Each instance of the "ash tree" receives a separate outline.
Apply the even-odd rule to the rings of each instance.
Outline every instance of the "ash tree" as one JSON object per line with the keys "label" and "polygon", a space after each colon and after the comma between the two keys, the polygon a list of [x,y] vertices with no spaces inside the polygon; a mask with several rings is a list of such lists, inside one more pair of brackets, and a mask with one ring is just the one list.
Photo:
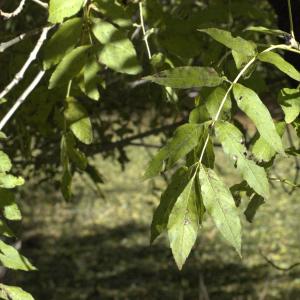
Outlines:
{"label": "ash tree", "polygon": [[[59,187],[66,202],[72,200],[72,179],[75,173],[88,174],[100,192],[104,174],[93,165],[93,157],[98,154],[117,159],[124,169],[128,160],[126,146],[151,147],[140,140],[151,135],[163,134],[162,145],[150,161],[140,168],[145,171],[141,177],[147,180],[161,175],[168,179],[151,224],[151,243],[162,233],[167,234],[176,265],[181,269],[189,255],[205,220],[211,218],[223,239],[232,246],[238,256],[242,256],[242,217],[251,223],[259,207],[270,200],[270,182],[286,185],[291,193],[298,189],[300,120],[299,23],[299,1],[259,1],[255,6],[248,0],[172,1],[52,0],[48,3],[38,0],[1,1],[0,87],[0,191],[1,221],[0,261],[4,268],[27,271],[37,270],[35,266],[12,245],[21,237],[12,229],[21,219],[21,213],[15,198],[19,196],[19,186],[26,184],[25,179],[37,178],[40,182],[46,180]],[[214,166],[219,163],[215,158],[215,149],[220,146],[240,176],[240,181],[229,187]],[[279,178],[273,171],[278,158],[294,157],[295,178]],[[18,287],[0,284],[0,299],[33,299],[31,295]],[[242,112],[255,126],[255,133],[246,130],[235,116]],[[265,100],[267,94],[281,111],[275,115]],[[248,204],[244,212],[240,205],[241,201]]]}

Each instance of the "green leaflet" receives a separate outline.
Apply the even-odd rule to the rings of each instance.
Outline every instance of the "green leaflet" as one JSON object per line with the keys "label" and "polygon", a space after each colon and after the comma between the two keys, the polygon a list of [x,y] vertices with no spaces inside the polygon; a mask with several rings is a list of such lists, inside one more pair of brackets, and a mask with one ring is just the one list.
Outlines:
{"label": "green leaflet", "polygon": [[0,284],[0,298],[4,300],[34,300],[34,298],[28,293],[19,287],[14,286],[10,286],[2,284]]}
{"label": "green leaflet", "polygon": [[214,87],[220,85],[224,80],[224,78],[219,76],[219,75],[213,68],[209,67],[194,67],[179,67],[164,71],[144,78],[145,79],[161,85],[173,88],[179,88],[183,89],[197,87]]}
{"label": "green leaflet", "polygon": [[0,150],[0,173],[9,172],[11,169],[12,165],[10,160],[7,154]]}
{"label": "green leaflet", "polygon": [[207,213],[211,216],[215,223],[217,227],[223,236],[236,250],[241,257],[241,225],[238,210],[236,206],[235,207],[235,202],[228,188],[212,169],[206,169],[202,166],[199,173],[199,178],[201,186],[201,191],[203,200]]}
{"label": "green leaflet", "polygon": [[[205,97],[205,105],[212,119],[214,119],[217,113],[221,103],[226,94],[226,90],[222,87],[216,87],[210,94]],[[222,111],[221,114],[220,118],[223,119],[229,119],[231,115],[232,102],[231,99],[230,95],[228,95]]]}
{"label": "green leaflet", "polygon": [[216,133],[218,138],[221,143],[225,153],[237,159],[237,167],[239,171],[252,189],[265,198],[269,198],[269,185],[266,173],[263,167],[256,165],[255,162],[250,160],[245,157],[245,153],[247,153],[247,150],[243,143],[243,135],[233,124],[226,122],[217,122],[216,125]]}
{"label": "green leaflet", "polygon": [[186,186],[183,191],[178,198],[170,213],[167,227],[168,229],[168,235],[170,242],[170,246],[172,250],[173,256],[179,269],[181,270],[196,240],[198,232],[199,224],[199,220],[196,200],[195,187],[195,177],[193,177]]}
{"label": "green leaflet", "polygon": [[233,37],[231,33],[227,31],[215,28],[208,28],[206,29],[199,29],[200,32],[203,32],[209,35],[214,39],[228,48],[240,53],[241,53],[246,56],[250,57],[254,57],[256,54],[256,45],[252,42],[246,40],[240,37]]}
{"label": "green leaflet", "polygon": [[91,122],[88,116],[88,114],[84,107],[74,98],[68,98],[67,101],[67,106],[64,112],[64,115],[69,125],[70,129],[79,141],[80,141],[85,144],[91,144],[93,140],[93,134]]}
{"label": "green leaflet", "polygon": [[300,81],[300,72],[292,65],[282,58],[279,54],[270,51],[268,52],[264,52],[259,54],[257,57],[260,61],[264,62],[269,63],[277,67],[278,69],[292,78],[297,81]]}
{"label": "green leaflet", "polygon": [[271,29],[261,26],[251,26],[247,28],[244,30],[249,31],[258,32],[260,33],[274,35],[280,37],[288,34],[290,34],[286,32],[278,29]]}
{"label": "green leaflet", "polygon": [[251,199],[244,213],[248,222],[252,223],[257,211],[261,205],[262,205],[265,203],[264,199],[260,196],[256,194],[251,198]]}
{"label": "green leaflet", "polygon": [[150,178],[155,176],[159,174],[162,168],[164,161],[168,159],[167,168],[171,167],[181,158],[188,154],[192,149],[196,147],[202,134],[204,133],[204,126],[197,124],[184,124],[176,129],[173,137],[168,141],[167,145],[162,148],[153,159],[149,163],[144,175],[144,178]]}
{"label": "green leaflet", "polygon": [[70,0],[66,1],[58,0],[50,0],[49,5],[49,14],[48,21],[53,24],[57,23],[61,23],[66,17],[70,17],[78,13],[82,6],[84,2],[84,0]]}
{"label": "green leaflet", "polygon": [[71,199],[72,193],[72,174],[71,174],[69,166],[65,167],[64,168],[61,181],[61,191],[65,200],[67,201]]}
{"label": "green leaflet", "polygon": [[2,264],[4,266],[11,269],[18,270],[29,271],[36,270],[36,268],[31,264],[27,258],[19,254],[19,252],[13,247],[5,243],[1,240],[0,241],[0,261]]}
{"label": "green leaflet", "polygon": [[78,149],[76,147],[76,143],[73,136],[71,134],[67,134],[63,136],[64,141],[63,141],[65,149],[64,151],[66,152],[63,154],[68,156],[68,157],[79,169],[84,170],[86,169],[87,165],[88,162],[86,157],[85,154]]}
{"label": "green leaflet", "polygon": [[126,9],[116,4],[114,1],[110,0],[95,0],[95,4],[96,3],[98,8],[102,14],[109,17],[113,22],[114,23],[121,27],[127,27],[132,26],[132,23],[131,16]]}
{"label": "green leaflet", "polygon": [[93,139],[92,126],[89,117],[86,117],[70,125],[70,128],[73,133],[77,138],[77,139],[83,143],[88,145],[92,143]]}
{"label": "green leaflet", "polygon": [[68,153],[68,149],[67,140],[66,136],[63,136],[61,140],[61,146],[60,144],[61,150],[61,164],[63,169],[62,173],[61,184],[61,191],[65,200],[67,201],[71,199],[72,193],[72,174],[70,170],[70,166]]}
{"label": "green leaflet", "polygon": [[59,28],[47,43],[45,47],[44,54],[44,62],[43,60],[44,69],[49,69],[51,66],[56,64],[61,61],[66,54],[75,47],[80,37],[82,30],[82,18],[73,18],[61,24]]}
{"label": "green leaflet", "polygon": [[233,88],[233,92],[238,106],[254,123],[261,136],[265,139],[274,150],[279,153],[284,155],[284,151],[281,139],[276,130],[274,123],[270,114],[267,108],[262,102],[257,94],[252,90],[240,84],[235,84]]}
{"label": "green leaflet", "polygon": [[[208,136],[208,130],[206,126],[204,128],[203,134],[201,134],[199,141],[196,147],[189,153],[188,154],[186,158],[187,166],[191,166],[199,161],[199,158],[203,149],[205,143]],[[215,156],[213,143],[210,137],[203,156],[202,162],[206,167],[210,168],[214,168],[215,160]]]}
{"label": "green leaflet", "polygon": [[127,37],[124,33],[111,24],[102,20],[98,19],[94,21],[92,28],[93,33],[97,39],[104,47],[98,47],[96,50],[99,61],[110,68],[118,72],[124,73],[132,75],[136,75],[142,71],[140,64],[138,63],[136,51],[131,41]]}
{"label": "green leaflet", "polygon": [[209,113],[205,104],[200,104],[200,105],[193,109],[189,115],[189,123],[196,124],[201,124],[211,120],[211,117]]}
{"label": "green leaflet", "polygon": [[300,112],[300,89],[295,89],[285,88],[280,91],[278,98],[278,102],[284,112],[285,116],[285,122],[289,124],[293,122],[299,116]]}
{"label": "green leaflet", "polygon": [[0,219],[0,234],[7,237],[15,237],[15,234],[13,232],[8,226],[5,221]]}
{"label": "green leaflet", "polygon": [[84,76],[84,91],[88,97],[96,101],[98,101],[100,97],[99,90],[98,92],[97,83],[101,81],[97,75],[97,74],[100,70],[100,66],[95,57],[91,56],[84,67],[84,72],[83,70]]}
{"label": "green leaflet", "polygon": [[177,199],[183,191],[187,184],[189,180],[189,173],[187,167],[181,167],[174,173],[166,190],[161,196],[160,203],[154,213],[152,222],[151,227],[151,243],[165,230],[166,230],[169,218],[170,213]]}
{"label": "green leaflet", "polygon": [[5,133],[0,131],[0,140],[4,140],[8,138],[7,137]]}
{"label": "green leaflet", "polygon": [[2,209],[4,217],[8,220],[13,221],[18,221],[22,219],[20,210],[17,204],[16,205],[14,194],[9,190],[4,189],[0,189],[0,208]]}
{"label": "green leaflet", "polygon": [[[254,137],[255,141],[252,149],[252,153],[257,160],[261,162],[269,162],[276,154],[276,152],[272,146],[271,148],[270,143],[269,143],[262,137],[257,135]],[[277,131],[280,137],[282,137],[284,133],[286,126],[285,122],[276,122],[275,125]]]}
{"label": "green leaflet", "polygon": [[4,173],[0,173],[0,188],[2,188],[11,189],[24,184],[24,180],[22,177],[18,177],[8,174]]}
{"label": "green leaflet", "polygon": [[[234,59],[237,69],[239,70],[243,67],[249,62],[250,58],[250,57],[246,55],[242,52],[238,52],[234,50],[232,50],[232,55]],[[244,74],[243,77],[246,75],[248,74]]]}
{"label": "green leaflet", "polygon": [[81,46],[74,49],[64,56],[63,60],[59,63],[52,75],[50,79],[49,85],[49,89],[60,86],[67,85],[69,81],[73,79],[81,70],[85,64],[87,57],[87,50],[91,47],[87,45],[85,46]]}

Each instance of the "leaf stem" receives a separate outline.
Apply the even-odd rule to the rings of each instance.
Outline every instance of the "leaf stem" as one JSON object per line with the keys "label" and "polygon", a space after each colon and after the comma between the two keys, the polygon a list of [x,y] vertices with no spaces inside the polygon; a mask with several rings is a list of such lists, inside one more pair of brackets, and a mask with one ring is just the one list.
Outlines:
{"label": "leaf stem", "polygon": [[[234,86],[246,72],[250,67],[256,60],[258,55],[256,55],[247,63],[239,73],[234,80],[230,85],[223,99],[222,100],[218,110],[216,114],[210,127],[210,129],[214,127],[216,122],[218,121],[221,114],[223,108],[226,102],[228,96]],[[291,50],[291,47],[289,47],[285,45],[271,45],[270,47],[261,52],[261,53],[265,53],[271,51],[275,49],[280,49]],[[199,159],[199,165],[201,165],[209,140],[210,136],[208,133],[208,135],[205,142]],[[282,47],[285,46],[284,48]]]}
{"label": "leaf stem", "polygon": [[300,185],[298,185],[286,179],[284,179],[273,177],[269,177],[269,181],[270,180],[283,183],[288,185],[294,188],[300,188]]}
{"label": "leaf stem", "polygon": [[141,25],[144,37],[144,41],[146,46],[147,51],[149,60],[151,60],[152,56],[150,48],[148,41],[148,39],[145,28],[143,13],[143,5],[141,0],[139,3],[140,20]]}
{"label": "leaf stem", "polygon": [[288,5],[289,15],[290,27],[290,31],[293,38],[295,39],[294,29],[293,16],[291,2],[291,0],[288,0]]}

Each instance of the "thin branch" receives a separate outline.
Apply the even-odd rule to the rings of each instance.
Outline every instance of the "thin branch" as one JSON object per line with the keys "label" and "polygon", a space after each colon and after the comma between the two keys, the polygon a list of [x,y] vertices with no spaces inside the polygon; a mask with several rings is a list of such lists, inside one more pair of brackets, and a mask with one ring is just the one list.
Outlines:
{"label": "thin branch", "polygon": [[25,33],[23,33],[16,37],[6,42],[1,43],[0,46],[0,53],[4,52],[5,50],[14,45],[29,37],[34,35],[38,33],[42,29],[35,29]]}
{"label": "thin branch", "polygon": [[12,12],[11,13],[3,12],[0,8],[0,16],[1,16],[6,20],[14,17],[20,14],[22,11],[24,7],[26,0],[21,0],[18,7]]}
{"label": "thin branch", "polygon": [[139,3],[140,20],[143,33],[144,37],[144,39],[148,55],[148,57],[151,61],[152,56],[150,48],[148,41],[148,39],[145,28],[143,13],[143,5],[141,0]]}
{"label": "thin branch", "polygon": [[38,0],[31,0],[42,7],[46,9],[48,9],[48,4],[42,1]]}
{"label": "thin branch", "polygon": [[4,117],[1,121],[0,124],[0,132],[3,128],[14,114],[17,110],[23,103],[29,95],[34,89],[41,80],[45,74],[45,72],[47,71],[44,70],[40,71],[31,83],[23,93],[17,100],[15,104],[13,106]]}
{"label": "thin branch", "polygon": [[[288,193],[291,195],[299,185],[297,187],[297,182],[299,177],[300,167],[300,163],[298,158],[297,156],[295,157],[296,171],[294,179],[294,185],[290,192]],[[296,148],[295,147],[292,135],[289,126],[287,126],[287,134],[290,145],[292,148]]]}
{"label": "thin branch", "polygon": [[[269,177],[269,180],[276,181],[274,182],[279,182],[290,186],[293,187],[292,192],[295,190],[293,189],[300,188],[300,185],[297,185],[297,184],[290,181],[286,179],[282,179],[278,177]],[[291,194],[291,192],[288,193]]]}
{"label": "thin branch", "polygon": [[293,16],[291,2],[291,0],[288,0],[288,5],[289,15],[290,27],[290,31],[293,38],[295,39],[294,29]]}
{"label": "thin branch", "polygon": [[[210,126],[210,128],[214,128],[214,127],[220,116],[227,99],[227,98],[234,86],[248,69],[256,60],[258,56],[256,56],[251,59],[239,73],[232,83],[230,85],[224,97],[221,102],[221,103],[214,119]],[[208,135],[205,142],[199,159],[199,163],[198,167],[202,162],[209,140],[210,136],[208,133]],[[283,49],[283,46],[286,46],[284,45],[273,45],[261,52],[262,53],[270,52],[271,51],[277,49]],[[291,51],[291,47],[284,47],[284,49],[290,51]]]}
{"label": "thin branch", "polygon": [[259,249],[259,251],[260,255],[264,258],[266,262],[272,266],[274,268],[280,271],[290,271],[296,267],[300,266],[300,262],[294,264],[288,267],[282,267],[277,265],[271,260],[264,255],[261,249]]}
{"label": "thin branch", "polygon": [[0,94],[0,99],[6,96],[23,78],[25,73],[33,61],[36,59],[37,55],[46,39],[48,31],[52,28],[53,28],[53,25],[43,28],[43,29],[41,34],[38,40],[36,45],[33,50],[30,54],[27,60],[19,72],[15,75],[14,79],[10,82]]}

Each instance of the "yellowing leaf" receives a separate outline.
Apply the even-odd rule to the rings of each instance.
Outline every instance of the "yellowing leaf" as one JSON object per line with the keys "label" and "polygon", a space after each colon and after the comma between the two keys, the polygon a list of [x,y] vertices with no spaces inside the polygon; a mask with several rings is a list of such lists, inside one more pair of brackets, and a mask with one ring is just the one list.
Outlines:
{"label": "yellowing leaf", "polygon": [[70,17],[74,15],[79,12],[84,2],[84,0],[50,0],[49,5],[49,16],[48,21],[53,24],[57,23],[61,23],[66,17]]}
{"label": "yellowing leaf", "polygon": [[6,267],[11,269],[27,271],[36,270],[36,268],[30,263],[28,259],[20,254],[19,253],[15,248],[7,244],[0,240],[0,262]]}
{"label": "yellowing leaf", "polygon": [[12,166],[11,162],[7,154],[6,154],[2,151],[0,149],[0,173],[7,172],[9,172]]}
{"label": "yellowing leaf", "polygon": [[0,298],[6,300],[34,300],[34,299],[30,294],[19,287],[14,286],[10,286],[2,284],[0,284]]}

